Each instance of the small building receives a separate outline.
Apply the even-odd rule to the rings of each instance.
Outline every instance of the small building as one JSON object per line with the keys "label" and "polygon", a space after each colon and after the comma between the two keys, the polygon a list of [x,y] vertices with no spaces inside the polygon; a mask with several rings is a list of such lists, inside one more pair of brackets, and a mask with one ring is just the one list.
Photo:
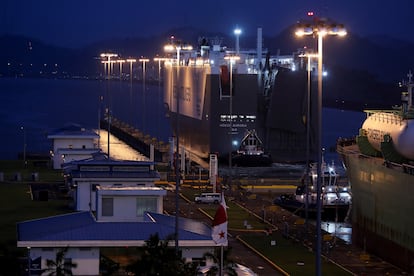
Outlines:
{"label": "small building", "polygon": [[[160,180],[160,175],[154,168],[154,163],[145,161],[118,161],[110,159],[94,160],[96,159],[90,159],[71,162],[64,167],[65,175],[67,175],[67,184],[71,189],[73,193],[74,207],[77,211],[97,211],[97,191],[99,190],[101,194],[116,200],[126,199],[127,194],[130,198],[133,194],[136,199],[141,198],[150,204],[156,204],[159,208],[156,210],[151,209],[151,211],[158,212],[162,212],[162,197],[165,195],[166,191],[155,187],[154,182]],[[109,199],[105,199],[103,204],[109,204]]]}
{"label": "small building", "polygon": [[[40,270],[47,268],[47,260],[56,260],[56,255],[60,250],[67,249],[63,262],[76,264],[76,268],[72,268],[73,275],[100,275],[100,248],[107,247],[142,247],[151,235],[158,233],[161,240],[166,240],[170,235],[175,233],[175,217],[156,213],[145,212],[142,221],[131,222],[101,221],[90,212],[86,211],[17,223],[17,247],[28,249],[28,264],[31,270],[31,275],[40,275]],[[179,243],[183,258],[189,261],[202,259],[207,252],[212,253],[216,245],[211,236],[211,228],[203,223],[179,217],[179,227],[178,231]]]}
{"label": "small building", "polygon": [[91,158],[95,154],[101,151],[99,147],[99,135],[95,131],[86,129],[76,124],[69,124],[64,127],[56,130],[49,134],[48,139],[53,139],[53,150],[51,153],[54,169],[61,169],[63,164],[77,160],[81,160]]}

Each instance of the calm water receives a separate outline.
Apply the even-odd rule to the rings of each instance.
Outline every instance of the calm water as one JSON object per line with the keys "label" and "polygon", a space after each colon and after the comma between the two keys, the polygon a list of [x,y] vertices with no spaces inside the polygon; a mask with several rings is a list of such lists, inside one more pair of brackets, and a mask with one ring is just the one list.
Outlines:
{"label": "calm water", "polygon": [[111,81],[109,86],[106,82],[83,80],[22,79],[16,79],[0,78],[0,124],[1,132],[0,159],[17,159],[17,154],[23,151],[24,140],[26,135],[27,152],[46,153],[51,149],[51,143],[46,136],[53,130],[63,127],[69,123],[76,123],[86,128],[98,128],[99,110],[104,110],[109,106],[113,116],[125,121],[151,135],[166,141],[171,134],[171,129],[163,111],[162,96],[162,90],[157,86],[145,85],[145,95],[142,83],[136,83]]}
{"label": "calm water", "polygon": [[[98,111],[110,107],[114,116],[166,142],[171,134],[171,129],[165,115],[162,100],[162,89],[157,85],[146,85],[144,94],[144,85],[140,83],[121,82],[113,81],[108,86],[107,82],[88,80],[21,79],[20,79],[0,78],[0,126],[1,130],[0,159],[17,159],[17,154],[23,151],[24,139],[26,135],[27,152],[46,153],[51,149],[51,143],[46,136],[52,131],[63,126],[68,123],[76,123],[88,128],[98,128]],[[345,111],[326,108],[323,111],[323,145],[326,149],[325,157],[326,161],[337,160],[337,153],[330,151],[338,137],[350,137],[357,134],[365,116],[363,112]]]}

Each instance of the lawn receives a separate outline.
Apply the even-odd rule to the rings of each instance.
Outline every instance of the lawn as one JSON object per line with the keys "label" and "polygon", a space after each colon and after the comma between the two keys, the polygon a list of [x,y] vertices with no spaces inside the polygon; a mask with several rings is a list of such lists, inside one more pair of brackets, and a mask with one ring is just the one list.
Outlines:
{"label": "lawn", "polygon": [[[316,271],[315,266],[315,256],[314,252],[306,248],[300,243],[291,239],[284,237],[280,231],[273,231],[271,235],[245,234],[238,237],[250,245],[254,245],[254,249],[265,256],[291,275],[312,275]],[[322,275],[334,275],[338,276],[345,275],[352,275],[340,267],[322,258]]]}
{"label": "lawn", "polygon": [[[42,183],[47,182],[60,183],[64,181],[61,173],[45,167],[36,167],[30,161],[25,169],[21,161],[0,161],[0,172],[2,172],[4,181],[0,182],[0,218],[1,216],[0,225],[1,232],[0,239],[0,264],[3,271],[15,272],[18,258],[24,257],[25,249],[18,249],[17,246],[16,226],[18,222],[65,213],[71,211],[68,207],[68,201],[60,199],[59,200],[51,199],[47,201],[33,201],[31,197],[29,184],[31,183],[33,172],[38,172],[38,178],[35,183]],[[15,174],[20,172],[20,180],[15,180]]]}

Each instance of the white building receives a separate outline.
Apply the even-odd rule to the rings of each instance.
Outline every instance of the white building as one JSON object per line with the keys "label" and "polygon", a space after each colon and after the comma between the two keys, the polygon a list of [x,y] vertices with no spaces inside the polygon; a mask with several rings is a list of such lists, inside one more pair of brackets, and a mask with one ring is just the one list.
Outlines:
{"label": "white building", "polygon": [[[72,268],[73,275],[100,275],[100,247],[142,247],[152,234],[158,233],[161,240],[166,240],[168,236],[175,233],[175,217],[153,213],[145,213],[143,221],[135,222],[129,222],[101,221],[96,219],[91,212],[86,211],[17,223],[17,247],[28,249],[28,263],[31,269],[31,275],[40,275],[39,271],[47,268],[47,260],[55,260],[58,251],[69,248],[64,257],[65,263],[75,263],[77,268]],[[189,261],[202,259],[206,252],[211,252],[216,245],[211,236],[211,228],[201,222],[180,218],[178,234],[179,238],[179,245],[182,252],[182,257]]]}
{"label": "white building", "polygon": [[[17,247],[28,249],[28,263],[31,269],[32,275],[47,267],[47,260],[55,260],[57,252],[66,248],[65,262],[75,263],[77,267],[72,269],[73,275],[100,275],[100,247],[142,247],[151,236],[157,233],[162,241],[175,234],[176,217],[163,215],[163,196],[166,195],[166,190],[154,186],[154,181],[159,179],[159,174],[151,168],[154,163],[133,161],[93,160],[73,161],[69,166],[71,184],[76,191],[76,208],[79,212],[17,223]],[[211,253],[216,245],[211,236],[211,228],[203,223],[179,217],[178,231],[179,245],[182,253],[182,257],[189,261],[202,259],[207,251]]]}
{"label": "white building", "polygon": [[111,194],[119,200],[124,199],[120,194],[132,195],[133,192],[137,197],[152,198],[157,198],[159,209],[150,211],[158,212],[162,212],[162,198],[166,191],[158,189],[154,187],[154,182],[160,180],[160,176],[158,172],[154,170],[152,162],[136,161],[116,161],[111,159],[95,160],[91,159],[89,160],[74,161],[67,165],[64,169],[68,176],[67,181],[67,185],[71,187],[73,192],[74,206],[77,211],[96,211],[97,199],[97,191],[100,190],[102,194]]}
{"label": "white building", "polygon": [[48,139],[53,139],[53,151],[51,152],[53,163],[53,169],[61,169],[63,164],[66,163],[77,160],[81,160],[90,158],[96,153],[100,152],[99,143],[99,135],[92,130],[88,130],[79,126],[75,124],[71,124],[64,127],[53,132],[52,134],[48,135]]}

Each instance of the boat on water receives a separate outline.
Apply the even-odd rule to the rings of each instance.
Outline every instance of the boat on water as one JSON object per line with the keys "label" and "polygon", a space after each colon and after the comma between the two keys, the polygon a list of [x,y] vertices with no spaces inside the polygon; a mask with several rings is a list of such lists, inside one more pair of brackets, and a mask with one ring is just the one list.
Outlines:
{"label": "boat on water", "polygon": [[248,167],[257,166],[268,166],[272,164],[272,159],[270,155],[265,152],[264,148],[263,143],[257,134],[255,130],[246,130],[246,133],[242,140],[239,148],[233,156],[233,164],[236,166],[244,166]]}
{"label": "boat on water", "polygon": [[414,260],[414,221],[412,217],[414,213],[414,109],[412,105],[412,90],[413,84],[411,71],[408,75],[408,80],[400,84],[408,90],[402,92],[402,102],[400,106],[395,106],[389,110],[365,110],[367,117],[355,139],[339,139],[337,145],[337,150],[340,154],[346,167],[346,173],[352,187],[352,213],[351,217],[352,229],[352,239],[353,243],[362,247],[371,253],[407,271],[412,271]]}
{"label": "boat on water", "polygon": [[[342,222],[347,220],[349,215],[352,199],[351,190],[347,181],[343,182],[339,182],[340,176],[334,163],[328,164],[322,160],[321,173],[321,189],[322,219],[331,221]],[[308,211],[308,215],[316,217],[317,207],[317,163],[312,163],[309,170],[302,179],[302,183],[297,188],[294,194],[284,194],[278,197],[274,200],[274,204],[278,205],[284,208],[304,216]]]}
{"label": "boat on water", "polygon": [[[164,78],[164,102],[171,124],[174,136],[179,138],[179,144],[187,158],[195,157],[208,160],[210,154],[217,154],[218,160],[227,165],[229,156],[235,156],[236,162],[243,157],[254,157],[239,153],[233,155],[229,153],[237,153],[246,133],[254,131],[261,142],[264,153],[254,156],[257,164],[269,164],[269,155],[273,162],[303,162],[306,158],[306,124],[305,120],[307,107],[307,74],[299,53],[285,55],[272,55],[262,47],[262,32],[259,27],[257,34],[257,48],[253,50],[232,49],[225,46],[220,38],[201,38],[198,42],[198,47],[186,47],[175,39],[170,42],[176,50],[171,52],[171,60],[165,63]],[[311,118],[310,123],[313,130],[317,125],[315,119]],[[251,166],[252,162],[241,162],[240,166]]]}

